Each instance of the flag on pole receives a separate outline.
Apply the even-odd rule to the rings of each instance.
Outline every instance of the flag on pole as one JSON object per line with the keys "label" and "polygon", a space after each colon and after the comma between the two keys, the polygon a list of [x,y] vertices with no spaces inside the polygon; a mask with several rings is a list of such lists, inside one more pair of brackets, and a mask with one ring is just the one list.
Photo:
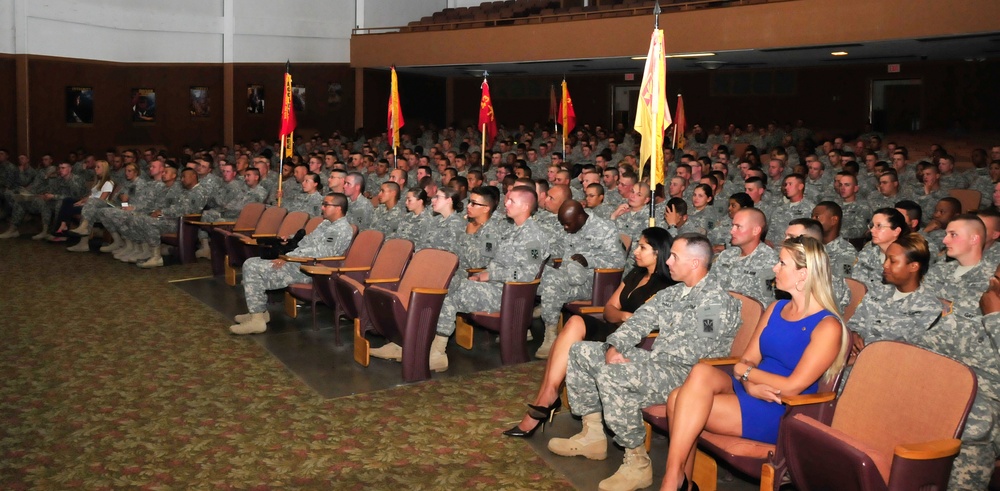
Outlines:
{"label": "flag on pole", "polygon": [[666,100],[666,70],[663,46],[663,30],[654,29],[641,83],[635,124],[634,128],[641,136],[640,154],[638,163],[641,179],[643,167],[646,161],[650,161],[651,176],[650,183],[651,188],[664,181],[663,156],[663,140],[665,129],[670,125],[671,120]]}
{"label": "flag on pole", "polygon": [[396,71],[394,65],[391,68],[391,90],[388,105],[387,130],[390,138],[390,142],[393,149],[399,146],[400,142],[400,128],[405,125],[398,91],[398,84]]}
{"label": "flag on pole", "polygon": [[558,121],[563,127],[563,131],[564,135],[574,129],[576,124],[576,117],[575,112],[566,81],[564,79],[561,86],[562,88],[562,97],[558,115]]}
{"label": "flag on pole", "polygon": [[554,85],[550,85],[550,96],[549,119],[552,121],[557,121],[558,113],[558,109],[559,105],[556,96]]}
{"label": "flag on pole", "polygon": [[683,149],[686,143],[685,137],[686,133],[686,120],[683,102],[681,94],[678,94],[675,116],[673,121],[675,132],[674,147],[678,149]]}
{"label": "flag on pole", "polygon": [[291,157],[293,154],[293,133],[297,125],[293,104],[292,77],[290,73],[290,62],[286,61],[286,67],[284,79],[284,92],[282,102],[281,124],[279,134],[279,138],[283,138],[285,157]]}
{"label": "flag on pole", "polygon": [[[485,78],[481,86],[482,92],[479,116],[479,130],[483,131],[485,144],[488,148],[492,146],[497,135],[497,126],[489,88],[488,82]],[[485,151],[486,147],[481,150]]]}

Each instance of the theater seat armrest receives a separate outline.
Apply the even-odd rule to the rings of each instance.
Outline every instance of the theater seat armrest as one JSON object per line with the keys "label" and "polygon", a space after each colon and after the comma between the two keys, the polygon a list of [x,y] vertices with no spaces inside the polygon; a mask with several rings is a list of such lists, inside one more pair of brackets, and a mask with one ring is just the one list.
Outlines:
{"label": "theater seat armrest", "polygon": [[187,214],[183,216],[184,219],[188,219],[193,220],[201,218],[202,214],[200,213],[194,213],[192,214]]}
{"label": "theater seat armrest", "polygon": [[300,269],[303,273],[311,275],[320,276],[329,276],[337,272],[337,268],[332,268],[324,266],[314,265],[303,265]]}
{"label": "theater seat armrest", "polygon": [[206,222],[195,220],[190,220],[186,219],[185,222],[192,225],[201,226],[216,226],[219,224],[217,223],[210,222]]}
{"label": "theater seat armrest", "polygon": [[578,309],[580,313],[585,315],[592,314],[596,314],[603,313],[605,309],[603,306],[591,306],[587,307],[581,307]]}
{"label": "theater seat armrest", "polygon": [[334,268],[338,271],[342,273],[351,272],[363,272],[372,270],[370,266],[356,266],[354,267],[348,267]]}
{"label": "theater seat armrest", "polygon": [[346,256],[331,256],[329,257],[325,257],[316,258],[314,259],[318,262],[329,261],[342,261],[346,259]]}
{"label": "theater seat armrest", "polygon": [[422,294],[429,295],[446,295],[449,291],[446,289],[442,289],[428,288],[416,287],[411,290],[412,293]]}
{"label": "theater seat armrest", "polygon": [[253,246],[259,245],[255,239],[244,237],[240,237],[240,240],[245,244]]}
{"label": "theater seat armrest", "polygon": [[894,450],[894,455],[910,460],[930,460],[948,457],[958,454],[962,442],[958,439],[944,439],[928,442],[909,444],[897,445]]}
{"label": "theater seat armrest", "polygon": [[401,278],[370,278],[365,280],[365,283],[370,285],[373,284],[398,283],[397,282],[401,281]]}
{"label": "theater seat armrest", "polygon": [[284,255],[280,255],[279,258],[284,260],[288,262],[303,263],[307,263],[314,262],[316,258],[306,257],[295,257]]}
{"label": "theater seat armrest", "polygon": [[740,357],[717,357],[713,358],[701,358],[698,362],[708,364],[713,366],[734,365],[740,361]]}
{"label": "theater seat armrest", "polygon": [[781,395],[780,398],[785,405],[792,406],[798,406],[823,403],[831,401],[836,398],[836,394],[832,392],[821,392],[823,393],[810,394],[788,395]]}
{"label": "theater seat armrest", "polygon": [[[242,227],[240,228],[234,228],[232,232],[238,232],[243,233],[248,232],[252,232],[256,229],[253,227]],[[223,221],[221,222],[213,222],[214,225],[219,226],[235,226],[236,222],[234,221]]]}
{"label": "theater seat armrest", "polygon": [[469,275],[477,274],[482,272],[486,270],[486,268],[467,268],[466,271]]}
{"label": "theater seat armrest", "polygon": [[278,234],[252,234],[251,237],[255,239],[260,238],[276,238]]}

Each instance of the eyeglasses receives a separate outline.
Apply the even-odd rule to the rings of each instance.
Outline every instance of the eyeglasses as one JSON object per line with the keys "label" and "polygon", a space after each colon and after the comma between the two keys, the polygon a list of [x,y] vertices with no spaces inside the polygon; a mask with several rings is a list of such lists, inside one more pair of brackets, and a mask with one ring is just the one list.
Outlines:
{"label": "eyeglasses", "polygon": [[889,224],[879,224],[869,223],[868,226],[869,229],[877,230],[881,230],[892,229],[893,227]]}
{"label": "eyeglasses", "polygon": [[488,205],[485,204],[470,200],[469,202],[469,206],[480,206],[484,207]]}
{"label": "eyeglasses", "polygon": [[336,204],[332,203],[323,202],[321,205],[323,207],[337,206]]}

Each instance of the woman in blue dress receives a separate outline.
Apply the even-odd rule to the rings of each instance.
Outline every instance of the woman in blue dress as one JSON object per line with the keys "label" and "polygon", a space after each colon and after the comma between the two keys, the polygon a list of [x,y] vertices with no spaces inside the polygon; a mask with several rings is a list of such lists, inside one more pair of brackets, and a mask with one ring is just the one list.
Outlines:
{"label": "woman in blue dress", "polygon": [[693,471],[696,442],[702,430],[772,443],[776,442],[778,425],[784,412],[779,396],[815,393],[821,378],[835,377],[841,370],[849,344],[849,337],[832,294],[829,261],[822,242],[804,236],[785,240],[781,247],[778,264],[774,267],[776,287],[791,294],[791,299],[773,302],[762,316],[751,341],[730,375],[706,364],[695,365],[685,383],[671,393],[668,399],[668,413],[670,424],[670,442],[662,490],[688,490],[688,477]]}

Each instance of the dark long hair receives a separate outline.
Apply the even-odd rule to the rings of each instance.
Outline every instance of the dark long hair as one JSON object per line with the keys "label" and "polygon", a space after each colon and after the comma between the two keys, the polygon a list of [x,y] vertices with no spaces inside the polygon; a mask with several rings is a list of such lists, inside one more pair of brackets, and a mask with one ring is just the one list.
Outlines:
{"label": "dark long hair", "polygon": [[670,284],[674,283],[666,263],[669,258],[672,245],[674,239],[668,231],[659,227],[651,227],[643,230],[641,235],[653,249],[657,254],[656,264],[653,276],[658,278]]}

